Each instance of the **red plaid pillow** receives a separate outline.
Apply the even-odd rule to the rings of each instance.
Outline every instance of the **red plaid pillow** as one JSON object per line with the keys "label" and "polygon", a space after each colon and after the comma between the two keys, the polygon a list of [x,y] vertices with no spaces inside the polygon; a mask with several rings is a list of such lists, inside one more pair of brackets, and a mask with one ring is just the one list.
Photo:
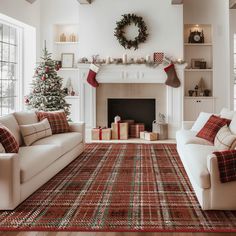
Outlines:
{"label": "red plaid pillow", "polygon": [[0,142],[4,148],[7,154],[8,153],[18,153],[19,149],[19,145],[11,131],[6,127],[0,124]]}
{"label": "red plaid pillow", "polygon": [[228,125],[230,124],[231,120],[218,117],[219,116],[212,115],[202,129],[198,132],[197,137],[202,138],[211,142],[214,143],[214,140],[218,132],[223,126]]}
{"label": "red plaid pillow", "polygon": [[46,118],[48,119],[50,125],[52,130],[52,134],[55,134],[69,132],[69,124],[67,120],[67,118],[65,112],[45,112],[41,111],[36,113],[39,120],[40,121],[41,121]]}

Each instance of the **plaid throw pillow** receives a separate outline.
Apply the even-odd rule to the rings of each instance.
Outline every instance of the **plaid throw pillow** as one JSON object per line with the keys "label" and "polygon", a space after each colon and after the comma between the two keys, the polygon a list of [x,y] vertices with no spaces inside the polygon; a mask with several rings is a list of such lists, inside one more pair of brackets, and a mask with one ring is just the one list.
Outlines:
{"label": "plaid throw pillow", "polygon": [[228,125],[230,124],[231,120],[218,117],[219,116],[212,115],[202,129],[198,132],[197,137],[202,138],[209,141],[209,142],[214,143],[215,138],[218,132],[223,126]]}
{"label": "plaid throw pillow", "polygon": [[220,179],[222,183],[228,183],[226,182],[236,181],[236,150],[227,150],[229,151],[216,152],[212,153],[215,154],[217,158],[219,171],[220,175]]}
{"label": "plaid throw pillow", "polygon": [[51,127],[52,133],[53,134],[57,134],[62,133],[69,132],[70,129],[69,126],[65,112],[45,112],[41,111],[36,113],[39,120],[40,121],[47,118]]}
{"label": "plaid throw pillow", "polygon": [[4,148],[6,153],[18,153],[19,149],[19,145],[15,138],[11,132],[8,128],[0,124],[0,142]]}

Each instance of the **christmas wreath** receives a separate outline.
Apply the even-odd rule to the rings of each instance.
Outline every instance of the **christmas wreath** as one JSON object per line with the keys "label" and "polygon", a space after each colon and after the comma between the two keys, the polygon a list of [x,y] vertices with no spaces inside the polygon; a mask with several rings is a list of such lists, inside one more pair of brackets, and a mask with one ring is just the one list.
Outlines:
{"label": "christmas wreath", "polygon": [[[121,45],[126,49],[131,49],[133,46],[135,50],[138,49],[139,44],[145,42],[148,36],[147,29],[147,27],[142,17],[140,17],[134,14],[126,14],[121,16],[124,17],[119,21],[116,23],[117,27],[115,29],[114,35],[118,40]],[[136,36],[134,40],[130,40],[126,39],[124,29],[131,24],[133,24],[138,27],[138,32],[139,32],[138,36]]]}

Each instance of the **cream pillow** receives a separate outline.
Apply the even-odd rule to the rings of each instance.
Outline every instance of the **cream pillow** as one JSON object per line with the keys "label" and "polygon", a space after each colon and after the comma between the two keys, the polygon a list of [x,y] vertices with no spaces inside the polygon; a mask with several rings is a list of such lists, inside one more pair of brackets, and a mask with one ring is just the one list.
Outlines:
{"label": "cream pillow", "polygon": [[0,142],[0,153],[5,153],[5,150],[2,144]]}
{"label": "cream pillow", "polygon": [[227,150],[231,150],[235,148],[236,144],[236,135],[232,134],[230,130],[227,125],[225,125],[219,130],[215,138],[214,143],[214,144],[218,150],[222,151]]}
{"label": "cream pillow", "polygon": [[209,119],[213,113],[211,113],[201,112],[198,117],[193,126],[191,129],[193,131],[198,132],[202,129]]}
{"label": "cream pillow", "polygon": [[52,135],[52,131],[50,125],[47,118],[37,123],[33,124],[24,125],[20,125],[20,129],[24,140],[25,145],[29,146],[30,145],[36,141],[38,140]]}
{"label": "cream pillow", "polygon": [[229,119],[232,120],[235,113],[235,111],[232,111],[227,108],[223,108],[220,113],[220,117],[223,118]]}

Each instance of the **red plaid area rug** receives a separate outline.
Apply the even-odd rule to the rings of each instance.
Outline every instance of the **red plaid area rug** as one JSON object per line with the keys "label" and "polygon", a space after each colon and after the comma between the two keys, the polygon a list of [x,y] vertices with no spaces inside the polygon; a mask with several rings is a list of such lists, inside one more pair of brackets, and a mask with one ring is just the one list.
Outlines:
{"label": "red plaid area rug", "polygon": [[59,231],[127,231],[186,232],[236,232],[236,211],[202,211],[198,203],[175,147],[173,144],[88,144],[83,154],[53,178],[13,211],[0,211],[0,230]]}

